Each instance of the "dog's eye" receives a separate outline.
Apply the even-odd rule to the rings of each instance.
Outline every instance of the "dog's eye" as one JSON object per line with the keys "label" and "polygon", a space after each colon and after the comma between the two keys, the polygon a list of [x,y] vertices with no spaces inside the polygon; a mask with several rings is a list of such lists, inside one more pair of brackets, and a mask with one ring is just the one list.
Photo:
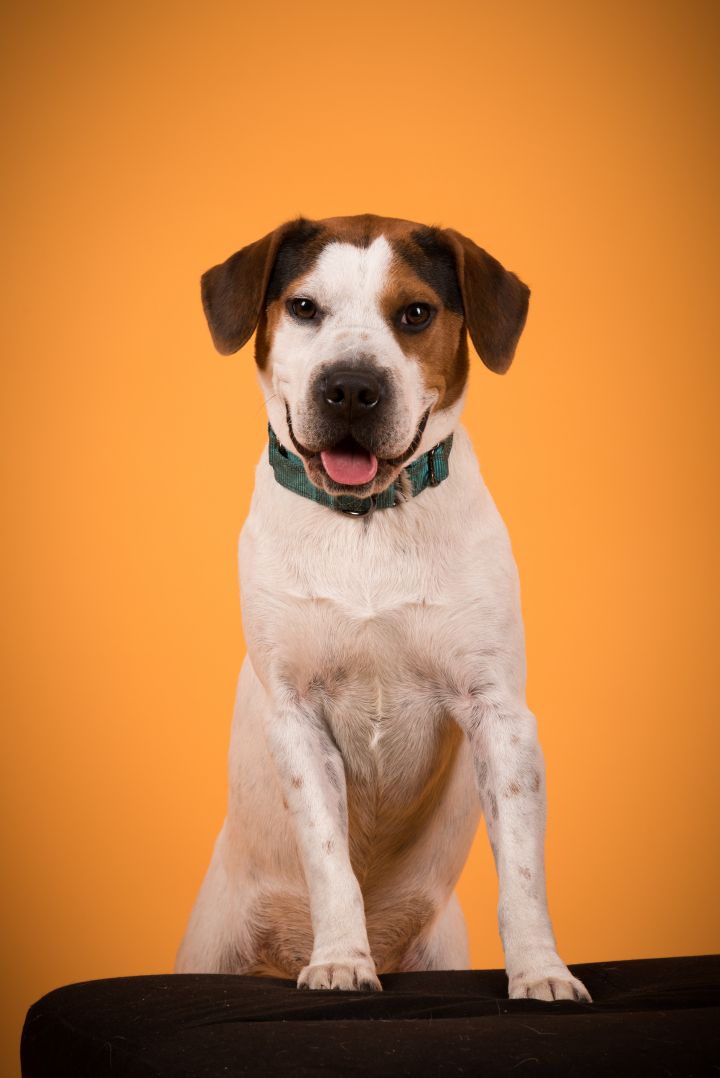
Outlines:
{"label": "dog's eye", "polygon": [[311,320],[317,315],[317,308],[315,304],[312,300],[305,298],[297,298],[291,301],[290,306],[292,313],[297,317],[304,320]]}
{"label": "dog's eye", "polygon": [[432,313],[432,309],[428,304],[420,302],[409,304],[404,310],[401,319],[401,323],[413,327],[420,327],[426,325],[430,320]]}

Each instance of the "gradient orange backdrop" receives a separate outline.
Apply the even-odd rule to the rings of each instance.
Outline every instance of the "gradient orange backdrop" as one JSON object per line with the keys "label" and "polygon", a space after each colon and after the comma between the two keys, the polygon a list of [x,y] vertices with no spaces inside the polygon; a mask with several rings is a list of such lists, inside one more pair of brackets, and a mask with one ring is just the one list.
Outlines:
{"label": "gradient orange backdrop", "polygon": [[[512,370],[500,379],[475,362],[465,416],[485,477],[509,528],[521,575],[528,655],[528,699],[539,720],[549,784],[547,858],[550,905],[561,951],[569,963],[718,950],[717,540],[717,6],[709,3],[369,3],[356,7],[263,3],[18,5],[5,34],[7,217],[3,285],[4,587],[4,797],[5,1072],[14,1074],[19,1026],[28,1004],[60,983],[169,970],[224,812],[227,744],[236,677],[243,654],[235,549],[266,429],[250,346],[231,359],[214,354],[198,298],[199,273],[289,217],[373,212],[451,226],[469,234],[532,286],[531,314]],[[495,920],[496,883],[483,830],[460,885],[477,967],[502,964]]]}

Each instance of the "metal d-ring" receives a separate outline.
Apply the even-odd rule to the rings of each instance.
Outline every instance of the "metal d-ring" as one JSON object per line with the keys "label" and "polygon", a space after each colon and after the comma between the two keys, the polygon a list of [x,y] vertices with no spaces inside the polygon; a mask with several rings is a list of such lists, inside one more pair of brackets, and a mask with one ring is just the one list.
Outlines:
{"label": "metal d-ring", "polygon": [[341,507],[342,512],[348,515],[359,516],[363,516],[368,514],[376,508],[376,495],[374,494],[370,496],[370,505],[366,508],[357,510]]}

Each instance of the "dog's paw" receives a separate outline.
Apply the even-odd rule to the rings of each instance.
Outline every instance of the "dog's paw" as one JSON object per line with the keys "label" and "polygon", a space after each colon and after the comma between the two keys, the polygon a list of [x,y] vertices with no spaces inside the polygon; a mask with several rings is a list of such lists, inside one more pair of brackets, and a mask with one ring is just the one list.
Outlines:
{"label": "dog's paw", "polygon": [[528,998],[546,1001],[561,1000],[570,1000],[584,1002],[592,1002],[591,996],[581,981],[574,977],[565,966],[543,973],[537,970],[520,971],[509,979],[509,997],[513,999]]}
{"label": "dog's paw", "polygon": [[308,965],[301,970],[297,983],[298,989],[324,989],[346,991],[381,991],[382,987],[378,979],[372,961],[356,961]]}

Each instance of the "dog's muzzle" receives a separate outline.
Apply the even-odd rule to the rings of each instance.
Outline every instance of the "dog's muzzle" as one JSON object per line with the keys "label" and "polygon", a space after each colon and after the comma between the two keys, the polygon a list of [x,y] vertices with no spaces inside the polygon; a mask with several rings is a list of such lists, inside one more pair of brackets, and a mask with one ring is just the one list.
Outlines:
{"label": "dog's muzzle", "polygon": [[377,494],[393,483],[400,469],[418,449],[431,409],[427,409],[420,418],[414,433],[403,438],[398,397],[391,372],[376,365],[372,357],[355,357],[323,366],[315,373],[304,398],[302,436],[295,432],[288,400],[285,404],[288,431],[292,445],[304,461],[310,481],[331,494],[344,492],[362,497]]}
{"label": "dog's muzzle", "polygon": [[385,379],[368,368],[356,367],[352,368],[334,368],[319,379],[315,391],[316,417],[330,428],[346,427],[348,434],[320,452],[322,463],[330,478],[339,484],[353,486],[371,482],[377,473],[378,461],[376,454],[364,443],[372,435],[372,427],[382,421],[383,403],[387,395]]}

